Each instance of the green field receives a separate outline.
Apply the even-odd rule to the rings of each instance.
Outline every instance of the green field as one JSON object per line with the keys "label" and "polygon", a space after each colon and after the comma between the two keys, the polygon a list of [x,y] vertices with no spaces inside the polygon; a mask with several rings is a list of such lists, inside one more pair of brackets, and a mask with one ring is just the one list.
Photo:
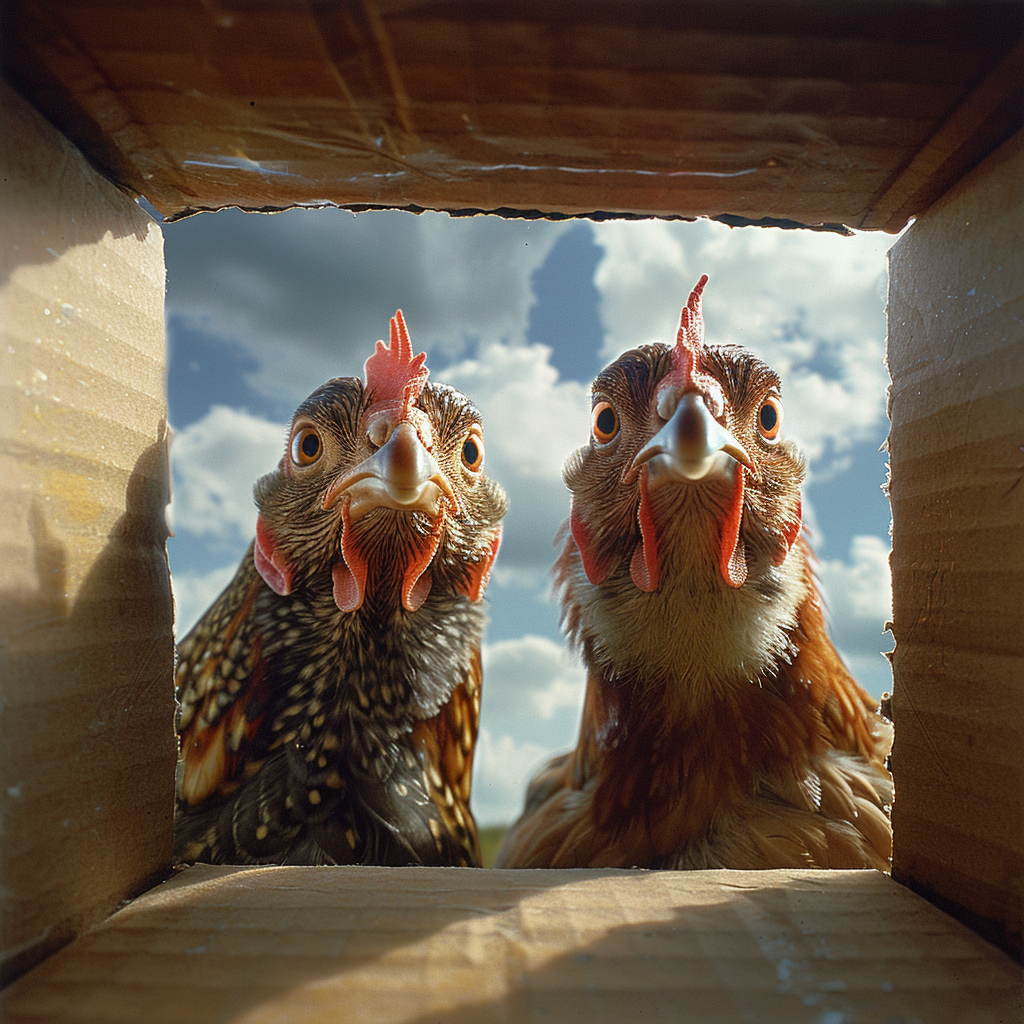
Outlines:
{"label": "green field", "polygon": [[506,826],[493,826],[479,829],[478,831],[481,848],[483,867],[487,868],[493,866],[493,862],[502,837],[506,830]]}

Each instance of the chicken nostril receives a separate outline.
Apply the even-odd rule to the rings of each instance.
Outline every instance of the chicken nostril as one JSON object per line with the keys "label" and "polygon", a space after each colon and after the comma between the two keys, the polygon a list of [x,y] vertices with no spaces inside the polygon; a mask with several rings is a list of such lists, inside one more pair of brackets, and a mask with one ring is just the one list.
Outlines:
{"label": "chicken nostril", "polygon": [[371,446],[376,449],[383,447],[388,441],[392,433],[392,426],[386,417],[381,416],[377,418],[368,426],[367,433],[367,438]]}
{"label": "chicken nostril", "polygon": [[681,393],[678,388],[672,387],[668,387],[663,390],[658,397],[656,406],[659,417],[666,422],[670,419],[675,412],[678,405]]}

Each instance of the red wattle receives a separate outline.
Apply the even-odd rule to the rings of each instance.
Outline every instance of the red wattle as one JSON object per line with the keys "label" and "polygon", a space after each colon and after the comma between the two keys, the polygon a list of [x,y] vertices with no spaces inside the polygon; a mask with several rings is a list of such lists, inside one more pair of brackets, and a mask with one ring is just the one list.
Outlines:
{"label": "red wattle", "polygon": [[589,529],[573,508],[570,515],[570,532],[579,551],[585,572],[591,584],[598,585],[604,582],[608,575],[609,569],[608,560],[598,558],[593,548],[593,542]]}
{"label": "red wattle", "polygon": [[425,601],[431,590],[433,584],[432,573],[428,567],[416,580],[403,599],[403,604],[406,609],[411,612],[417,611]]}
{"label": "red wattle", "polygon": [[744,472],[742,467],[737,464],[735,470],[735,480],[733,494],[728,514],[723,524],[720,553],[720,569],[725,582],[731,587],[740,588],[746,580],[748,572],[745,557],[745,546],[740,535],[743,508],[744,488]]}
{"label": "red wattle", "polygon": [[277,549],[276,541],[265,526],[262,516],[257,516],[256,533],[253,556],[256,569],[272,591],[280,596],[286,596],[291,592],[292,584],[293,570]]}
{"label": "red wattle", "polygon": [[477,602],[481,599],[489,581],[496,556],[501,542],[502,530],[500,524],[496,535],[491,543],[488,554],[483,557],[480,561],[469,566],[467,578],[462,588],[471,602]]}
{"label": "red wattle", "polygon": [[408,611],[414,612],[422,605],[429,593],[432,582],[432,576],[428,569],[440,543],[444,519],[443,507],[438,514],[430,534],[426,538],[423,546],[415,555],[405,572],[402,585],[402,604]]}
{"label": "red wattle", "polygon": [[357,610],[362,604],[363,594],[353,573],[346,563],[342,561],[335,564],[332,570],[333,590],[333,596],[336,604],[342,612],[351,612]]}
{"label": "red wattle", "polygon": [[659,567],[657,534],[651,510],[647,481],[647,467],[644,466],[640,475],[640,501],[638,509],[638,520],[641,533],[641,540],[634,551],[630,566],[630,572],[633,582],[641,591],[650,592],[657,590],[659,583]]}
{"label": "red wattle", "polygon": [[363,604],[367,574],[367,563],[353,542],[348,500],[342,507],[342,551],[343,561],[334,566],[332,572],[334,600],[342,612],[356,611]]}
{"label": "red wattle", "polygon": [[792,548],[803,528],[802,511],[802,501],[798,498],[795,520],[788,524],[784,534],[787,546],[787,551]]}

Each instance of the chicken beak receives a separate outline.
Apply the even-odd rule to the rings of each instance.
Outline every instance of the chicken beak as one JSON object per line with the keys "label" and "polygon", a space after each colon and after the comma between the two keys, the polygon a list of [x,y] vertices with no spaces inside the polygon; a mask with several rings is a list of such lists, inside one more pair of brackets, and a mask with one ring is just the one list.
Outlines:
{"label": "chicken beak", "polygon": [[460,504],[449,482],[433,456],[421,442],[415,426],[405,419],[395,427],[386,443],[352,471],[334,481],[323,496],[322,507],[329,510],[344,493],[350,497],[349,515],[354,521],[376,507],[383,506],[405,511],[422,511],[435,515],[445,498],[457,510]]}
{"label": "chicken beak", "polygon": [[704,479],[716,468],[725,469],[721,455],[726,455],[748,469],[753,469],[753,463],[743,446],[713,416],[699,392],[689,391],[681,395],[669,419],[636,456],[631,464],[631,471],[636,471],[644,464],[649,464],[649,480],[652,485],[670,479],[696,481]]}

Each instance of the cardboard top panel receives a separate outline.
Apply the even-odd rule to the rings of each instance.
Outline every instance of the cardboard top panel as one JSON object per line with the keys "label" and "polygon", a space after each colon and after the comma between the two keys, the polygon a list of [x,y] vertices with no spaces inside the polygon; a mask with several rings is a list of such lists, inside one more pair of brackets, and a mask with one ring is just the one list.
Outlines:
{"label": "cardboard top panel", "polygon": [[449,868],[297,867],[246,869],[195,866],[138,899],[7,989],[1,1007],[7,1024],[35,1022],[243,1022],[332,1021],[414,1024],[490,1021],[696,1022],[777,1021],[793,1024],[851,1021],[1003,1022],[1020,1019],[1024,1005],[1018,964],[883,874],[869,871],[488,871]]}
{"label": "cardboard top panel", "polygon": [[5,5],[4,73],[117,184],[144,196],[169,219],[230,205],[255,210],[326,204],[552,215],[716,216],[733,223],[764,222],[899,230],[1024,122],[1024,6],[999,0],[962,5],[873,0],[850,5],[805,1],[728,3],[538,2],[469,5],[441,0],[379,0],[375,3],[239,2],[182,5],[165,0],[60,0]]}

